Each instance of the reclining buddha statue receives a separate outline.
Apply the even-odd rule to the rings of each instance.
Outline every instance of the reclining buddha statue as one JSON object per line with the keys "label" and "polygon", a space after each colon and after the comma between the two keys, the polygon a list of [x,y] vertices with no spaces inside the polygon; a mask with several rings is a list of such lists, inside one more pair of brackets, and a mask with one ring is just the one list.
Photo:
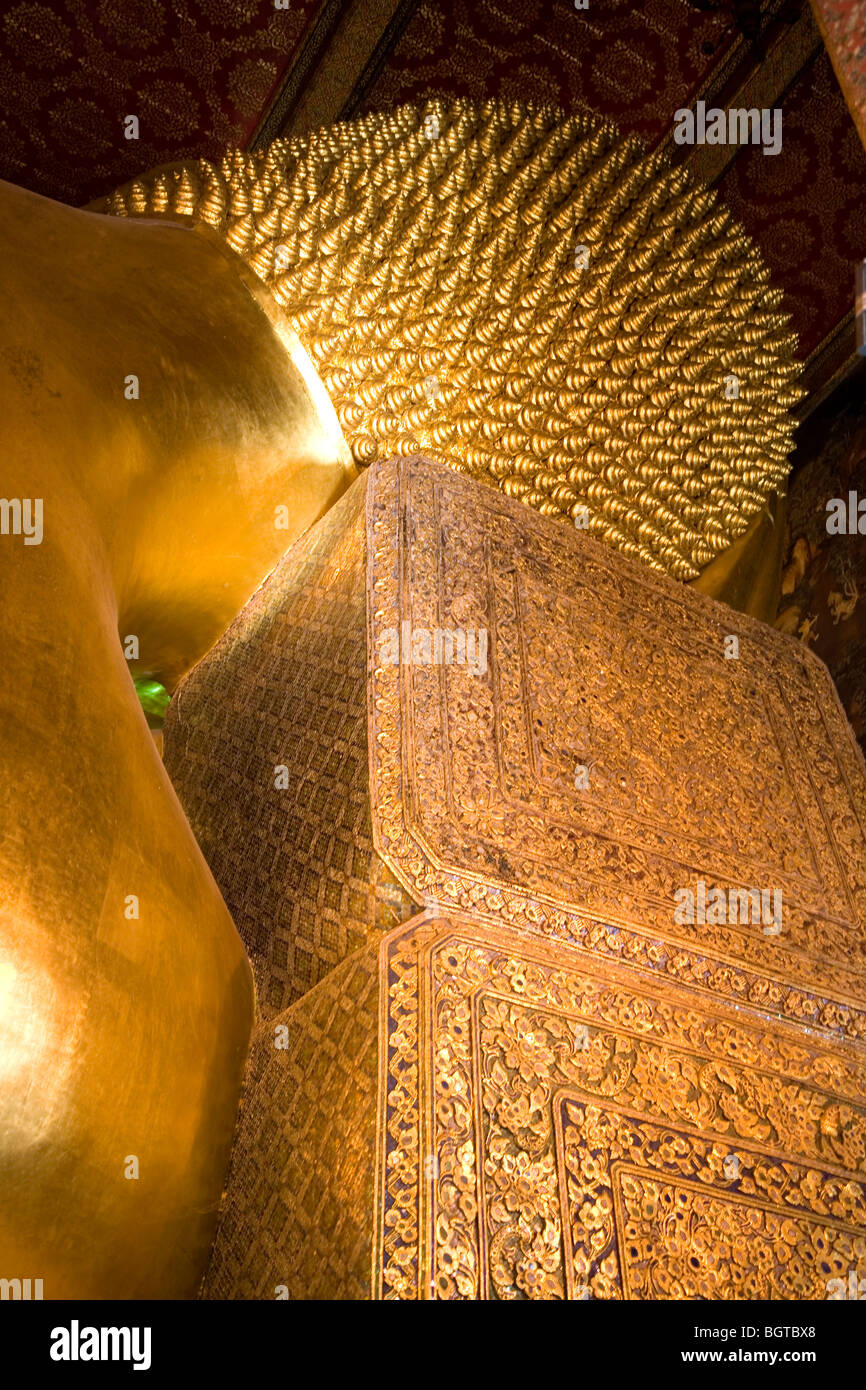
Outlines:
{"label": "reclining buddha statue", "polygon": [[[0,507],[3,680],[0,726],[0,1276],[42,1278],[45,1297],[815,1297],[819,1246],[845,1267],[864,1252],[863,1150],[862,767],[821,663],[772,629],[798,368],[794,341],[759,253],[711,190],[603,122],[542,107],[431,101],[276,143],[268,152],[157,168],[83,211],[0,185],[4,471]],[[711,893],[779,891],[779,923],[674,922],[674,896],[699,883]],[[159,681],[171,694],[162,762],[133,681]],[[756,1247],[791,1246],[786,1273],[741,1253],[750,1231]],[[460,657],[483,631],[485,661]]]}

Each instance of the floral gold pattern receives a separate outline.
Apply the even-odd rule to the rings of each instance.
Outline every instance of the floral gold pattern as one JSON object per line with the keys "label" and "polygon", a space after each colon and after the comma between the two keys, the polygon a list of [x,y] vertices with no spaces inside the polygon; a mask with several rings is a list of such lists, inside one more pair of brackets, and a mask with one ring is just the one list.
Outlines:
{"label": "floral gold pattern", "polygon": [[500,928],[480,917],[429,913],[395,930],[382,945],[383,1030],[381,1035],[378,1216],[380,1255],[373,1296],[408,1298],[574,1299],[827,1298],[827,1281],[866,1266],[866,1085],[860,1049],[823,1043],[801,1029],[704,1001],[670,982],[650,983],[624,966],[580,960],[562,947]]}

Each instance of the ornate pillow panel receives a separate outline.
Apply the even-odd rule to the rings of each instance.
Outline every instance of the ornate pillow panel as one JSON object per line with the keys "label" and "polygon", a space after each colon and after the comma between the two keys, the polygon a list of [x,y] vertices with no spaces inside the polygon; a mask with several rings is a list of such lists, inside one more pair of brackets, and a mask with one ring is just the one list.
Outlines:
{"label": "ornate pillow panel", "polygon": [[791,1017],[832,1037],[866,1035],[864,767],[825,666],[794,640],[612,552],[582,533],[556,528],[507,497],[434,463],[414,459],[374,466],[367,485],[367,558],[371,796],[376,847],[418,902],[489,913],[504,923],[777,1016]]}
{"label": "ornate pillow panel", "polygon": [[825,1299],[834,1280],[866,1267],[866,1077],[857,1046],[825,1043],[794,1024],[762,1021],[726,1004],[698,1001],[690,990],[640,976],[624,966],[581,957],[536,934],[506,930],[485,918],[426,913],[392,932],[382,945],[375,1298]]}

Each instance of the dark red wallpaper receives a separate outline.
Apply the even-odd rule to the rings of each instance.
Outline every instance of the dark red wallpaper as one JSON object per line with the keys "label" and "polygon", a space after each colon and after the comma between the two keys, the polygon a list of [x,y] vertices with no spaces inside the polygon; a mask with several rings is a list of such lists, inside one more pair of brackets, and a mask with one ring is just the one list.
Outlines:
{"label": "dark red wallpaper", "polygon": [[[318,0],[292,0],[289,10],[277,10],[273,0],[119,0],[19,0],[6,0],[0,10],[0,177],[61,200],[81,205],[153,165],[189,156],[220,157],[228,145],[245,142],[318,5]],[[122,121],[125,114],[139,115],[140,140],[125,140]]]}
{"label": "dark red wallpaper", "polygon": [[854,263],[866,255],[866,155],[842,97],[826,51],[822,51],[783,98],[783,143],[780,155],[766,158],[757,147],[742,150],[718,185],[725,202],[760,245],[777,284],[786,291],[787,308],[793,313],[793,325],[800,336],[800,356],[807,356],[853,305]]}
{"label": "dark red wallpaper", "polygon": [[587,10],[576,10],[570,0],[423,0],[366,101],[365,110],[384,110],[400,103],[451,94],[481,99],[492,96],[553,102],[567,110],[599,113],[653,145],[670,130],[673,110],[688,103],[695,91],[737,38],[728,14],[699,12],[680,0],[590,0]]}

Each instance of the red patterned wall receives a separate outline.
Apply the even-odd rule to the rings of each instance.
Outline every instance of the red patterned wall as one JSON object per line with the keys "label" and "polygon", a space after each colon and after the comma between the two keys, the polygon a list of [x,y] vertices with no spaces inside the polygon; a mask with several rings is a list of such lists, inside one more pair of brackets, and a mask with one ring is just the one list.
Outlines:
{"label": "red patterned wall", "polygon": [[[6,0],[0,11],[0,177],[61,200],[81,205],[153,165],[188,156],[221,157],[227,146],[247,140],[318,4],[318,0],[292,0],[289,10],[277,10],[273,0],[146,0],[52,0]],[[127,114],[139,115],[140,140],[125,140],[122,121]]]}
{"label": "red patterned wall", "polygon": [[842,97],[826,51],[822,50],[783,98],[783,143],[780,155],[766,158],[757,147],[742,150],[718,185],[723,199],[760,245],[777,284],[783,288],[799,334],[801,356],[807,356],[853,305],[854,263],[866,255],[866,154]]}
{"label": "red patterned wall", "polygon": [[450,94],[480,99],[493,96],[551,102],[569,111],[598,112],[653,146],[669,132],[674,110],[686,104],[737,38],[728,15],[695,11],[681,0],[590,0],[587,10],[576,10],[570,0],[423,0],[363,106],[367,110],[384,110],[403,102]]}

